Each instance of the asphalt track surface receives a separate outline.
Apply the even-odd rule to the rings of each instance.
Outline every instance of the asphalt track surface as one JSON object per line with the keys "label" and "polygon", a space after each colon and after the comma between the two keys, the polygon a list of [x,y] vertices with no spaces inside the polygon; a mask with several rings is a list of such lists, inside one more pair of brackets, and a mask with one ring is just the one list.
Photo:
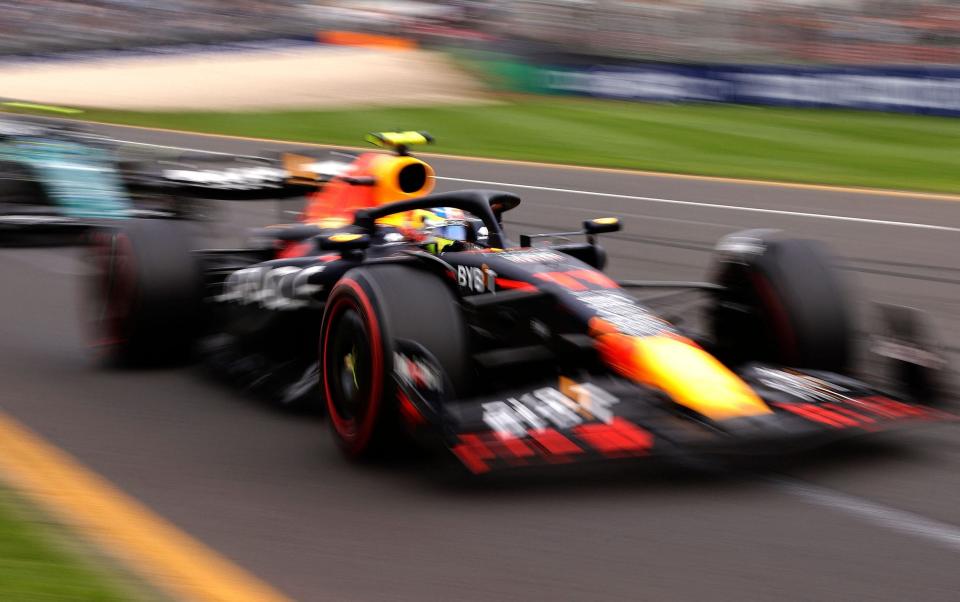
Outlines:
{"label": "asphalt track surface", "polygon": [[[893,435],[769,465],[718,472],[649,463],[471,483],[442,461],[416,458],[370,467],[350,465],[338,455],[322,421],[285,414],[211,379],[197,369],[116,373],[97,370],[84,350],[78,319],[79,276],[87,269],[76,250],[0,250],[0,373],[2,408],[194,536],[297,600],[959,600],[960,592],[960,427],[950,426]],[[522,189],[442,180],[437,188],[501,187],[521,193],[525,203],[507,219],[511,232],[568,229],[589,216],[620,215],[625,231],[605,238],[614,276],[636,278],[702,279],[717,237],[747,227],[773,227],[830,243],[862,298],[911,305],[929,311],[954,363],[960,338],[960,204],[951,201],[519,165],[438,159],[431,161],[441,177],[525,185]],[[105,127],[116,136],[154,143],[253,154],[267,144]],[[236,243],[244,227],[273,222],[278,209],[271,203],[221,205],[217,236]],[[794,213],[774,213],[670,203],[667,199]],[[805,216],[796,213],[910,223],[905,225]],[[604,192],[601,196],[536,188]]]}

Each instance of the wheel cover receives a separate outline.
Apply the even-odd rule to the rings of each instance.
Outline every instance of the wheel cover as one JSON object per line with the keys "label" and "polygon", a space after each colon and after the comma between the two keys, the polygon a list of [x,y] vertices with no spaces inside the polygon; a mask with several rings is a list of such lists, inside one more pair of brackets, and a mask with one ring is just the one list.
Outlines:
{"label": "wheel cover", "polygon": [[362,423],[369,408],[370,389],[371,355],[368,332],[362,319],[355,309],[347,308],[340,315],[333,329],[329,346],[326,351],[327,370],[330,377],[330,401],[337,409],[337,413],[346,420]]}

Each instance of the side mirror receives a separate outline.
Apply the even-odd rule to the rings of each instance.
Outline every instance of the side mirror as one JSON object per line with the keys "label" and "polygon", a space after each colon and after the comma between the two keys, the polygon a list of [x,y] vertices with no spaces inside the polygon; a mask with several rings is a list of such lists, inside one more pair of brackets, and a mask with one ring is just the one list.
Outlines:
{"label": "side mirror", "polygon": [[327,250],[345,252],[360,250],[369,247],[370,243],[370,237],[366,234],[347,232],[339,232],[320,237],[320,249]]}
{"label": "side mirror", "polygon": [[584,221],[583,226],[584,233],[591,235],[616,232],[621,230],[621,224],[619,218],[613,217],[602,217]]}

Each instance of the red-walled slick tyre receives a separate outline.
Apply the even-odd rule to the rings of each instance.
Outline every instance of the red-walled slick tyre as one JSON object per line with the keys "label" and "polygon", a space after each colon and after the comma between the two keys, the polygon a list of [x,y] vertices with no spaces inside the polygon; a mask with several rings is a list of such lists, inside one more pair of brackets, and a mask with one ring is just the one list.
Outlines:
{"label": "red-walled slick tyre", "polygon": [[400,345],[413,345],[436,360],[444,382],[455,388],[465,386],[467,378],[467,338],[466,327],[455,296],[437,276],[408,266],[398,265],[374,265],[351,270],[334,287],[326,305],[320,340],[320,378],[331,428],[340,447],[348,456],[356,458],[376,456],[397,440],[401,429],[394,372],[395,354]]}

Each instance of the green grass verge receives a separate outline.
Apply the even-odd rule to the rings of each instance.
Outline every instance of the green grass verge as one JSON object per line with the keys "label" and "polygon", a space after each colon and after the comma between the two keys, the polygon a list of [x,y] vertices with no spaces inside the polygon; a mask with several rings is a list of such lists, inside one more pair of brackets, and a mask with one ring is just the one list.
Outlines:
{"label": "green grass verge", "polygon": [[69,540],[58,527],[40,519],[22,502],[0,488],[0,599],[21,602],[83,602],[87,601],[108,602],[138,599],[156,599],[156,595],[150,596],[134,594],[139,588],[127,583],[131,578],[113,573],[101,559],[91,561],[92,554],[82,544]]}
{"label": "green grass verge", "polygon": [[85,116],[96,121],[300,141],[358,145],[363,133],[376,130],[427,129],[437,138],[436,151],[443,153],[719,176],[960,193],[960,119],[838,110],[791,109],[709,105],[668,105],[556,97],[515,97],[492,105],[420,108],[377,108],[336,111],[230,112],[126,112],[91,110]]}

